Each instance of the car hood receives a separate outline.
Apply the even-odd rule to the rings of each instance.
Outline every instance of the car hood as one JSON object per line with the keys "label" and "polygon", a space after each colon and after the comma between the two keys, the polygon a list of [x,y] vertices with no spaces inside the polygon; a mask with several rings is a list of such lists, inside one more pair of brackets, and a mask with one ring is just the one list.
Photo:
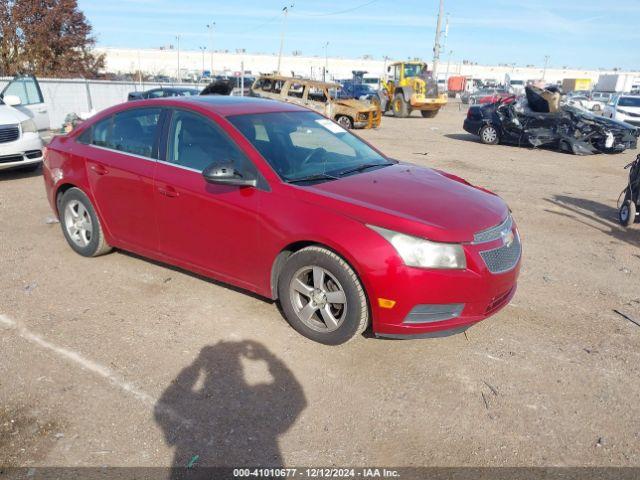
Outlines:
{"label": "car hood", "polygon": [[504,201],[495,194],[469,184],[458,177],[427,168],[403,163],[398,164],[307,187],[308,191],[322,196],[327,206],[363,222],[443,242],[471,242],[475,233],[499,224],[508,214],[508,208]]}
{"label": "car hood", "polygon": [[344,106],[355,109],[359,111],[373,111],[377,108],[366,102],[360,100],[352,99],[337,99],[333,101],[337,104]]}
{"label": "car hood", "polygon": [[0,105],[0,125],[16,124],[29,119],[29,116],[21,112],[15,108],[11,106],[2,104],[4,105]]}

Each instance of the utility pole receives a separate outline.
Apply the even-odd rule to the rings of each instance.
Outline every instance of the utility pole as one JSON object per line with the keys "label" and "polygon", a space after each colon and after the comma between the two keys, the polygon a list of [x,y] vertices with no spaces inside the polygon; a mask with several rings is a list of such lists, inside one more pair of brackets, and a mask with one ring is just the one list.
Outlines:
{"label": "utility pole", "polygon": [[281,60],[283,51],[285,34],[289,9],[292,9],[294,6],[293,2],[289,7],[285,6],[282,10],[283,14],[283,23],[281,33],[280,47],[279,52],[277,68],[277,73],[280,74],[281,70]]}
{"label": "utility pole", "polygon": [[444,12],[444,0],[440,0],[439,5],[439,10],[437,20],[435,39],[433,50],[433,64],[432,69],[433,73],[433,77],[437,82],[437,70],[439,61],[441,45],[440,44],[440,40],[442,24],[442,19]]}
{"label": "utility pole", "polygon": [[325,65],[323,75],[323,81],[326,81],[326,77],[328,69],[328,47],[329,43],[328,41],[324,43],[325,57]]}
{"label": "utility pole", "polygon": [[213,38],[214,28],[216,24],[215,22],[211,22],[211,23],[206,25],[207,28],[209,33],[209,40],[210,62],[210,74],[212,78],[213,76]]}
{"label": "utility pole", "polygon": [[180,35],[176,35],[177,45],[177,79],[178,83],[181,83],[181,75],[180,54]]}
{"label": "utility pole", "polygon": [[544,60],[544,67],[543,72],[542,79],[545,80],[546,72],[548,66],[548,62],[550,58],[550,56],[549,55],[545,55]]}

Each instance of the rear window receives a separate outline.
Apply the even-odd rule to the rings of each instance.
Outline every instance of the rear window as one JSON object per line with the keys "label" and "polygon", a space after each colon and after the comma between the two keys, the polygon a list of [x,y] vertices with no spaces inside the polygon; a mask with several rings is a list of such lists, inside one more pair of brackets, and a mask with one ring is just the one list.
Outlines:
{"label": "rear window", "polygon": [[156,138],[161,109],[155,108],[145,108],[128,110],[116,114],[95,124],[89,129],[82,133],[78,139],[79,142],[94,145],[150,158],[157,158]]}

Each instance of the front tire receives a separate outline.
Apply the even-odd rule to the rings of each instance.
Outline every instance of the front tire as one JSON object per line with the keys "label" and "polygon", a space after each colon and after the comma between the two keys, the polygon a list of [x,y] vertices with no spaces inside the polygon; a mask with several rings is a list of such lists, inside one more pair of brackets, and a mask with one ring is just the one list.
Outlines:
{"label": "front tire", "polygon": [[406,102],[402,93],[399,93],[394,96],[393,103],[393,110],[394,116],[401,118],[405,118],[409,116],[410,112],[409,106],[407,102]]}
{"label": "front tire", "polygon": [[626,227],[630,227],[634,224],[636,217],[636,206],[634,202],[630,199],[624,201],[619,210],[619,220],[620,224]]}
{"label": "front tire", "polygon": [[499,135],[496,127],[490,124],[487,124],[482,127],[479,132],[479,136],[482,143],[491,145],[495,145],[499,143]]}
{"label": "front tire", "polygon": [[353,122],[351,118],[347,116],[343,115],[339,115],[341,116],[336,117],[336,121],[339,125],[348,130],[353,128]]}
{"label": "front tire", "polygon": [[71,248],[79,254],[86,257],[94,257],[108,253],[111,249],[110,245],[106,242],[100,222],[88,197],[79,188],[71,188],[64,193],[59,203],[59,210],[60,224],[64,235]]}
{"label": "front tire", "polygon": [[337,345],[346,343],[362,333],[368,325],[369,319],[367,298],[361,283],[354,271],[344,259],[328,249],[316,246],[311,246],[298,251],[289,257],[278,279],[278,292],[279,300],[287,321],[296,331],[314,341],[328,345]]}
{"label": "front tire", "polygon": [[439,110],[421,110],[421,114],[423,118],[433,118],[437,115]]}

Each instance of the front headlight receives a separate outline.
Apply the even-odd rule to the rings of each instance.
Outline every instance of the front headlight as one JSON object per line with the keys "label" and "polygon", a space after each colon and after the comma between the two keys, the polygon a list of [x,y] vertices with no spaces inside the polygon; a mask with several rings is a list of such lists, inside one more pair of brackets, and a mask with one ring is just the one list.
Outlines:
{"label": "front headlight", "polygon": [[31,118],[20,123],[22,133],[26,133],[31,132],[35,133],[37,132],[37,128],[35,123]]}
{"label": "front headlight", "polygon": [[407,266],[426,268],[445,269],[466,269],[466,259],[463,247],[459,244],[442,243],[432,242],[425,239],[404,234],[372,225],[368,225],[371,229],[375,231],[385,238],[396,250]]}

